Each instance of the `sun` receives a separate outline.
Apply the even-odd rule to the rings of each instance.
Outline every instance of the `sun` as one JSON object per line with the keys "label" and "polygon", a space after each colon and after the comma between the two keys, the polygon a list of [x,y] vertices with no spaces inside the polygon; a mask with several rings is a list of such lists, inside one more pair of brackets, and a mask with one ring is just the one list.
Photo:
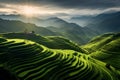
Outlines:
{"label": "sun", "polygon": [[22,15],[26,16],[27,17],[32,17],[36,15],[37,15],[38,11],[39,10],[35,7],[31,6],[23,6],[22,9]]}

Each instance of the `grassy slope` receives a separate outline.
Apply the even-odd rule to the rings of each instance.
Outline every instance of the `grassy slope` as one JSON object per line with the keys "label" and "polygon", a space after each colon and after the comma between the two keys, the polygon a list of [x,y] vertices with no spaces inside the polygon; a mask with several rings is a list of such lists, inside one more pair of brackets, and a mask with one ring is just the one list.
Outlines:
{"label": "grassy slope", "polygon": [[120,33],[117,33],[113,34],[106,34],[98,37],[92,40],[91,42],[84,46],[84,48],[85,48],[90,52],[92,52],[90,55],[95,58],[103,61],[109,64],[110,64],[115,67],[115,68],[120,70],[120,63],[119,65],[120,59]]}
{"label": "grassy slope", "polygon": [[114,34],[105,34],[101,36],[98,36],[94,38],[88,43],[85,45],[83,45],[83,49],[84,48],[90,52],[90,53],[95,51],[101,49],[102,46],[103,48],[103,46],[111,41],[112,41],[113,37],[112,39],[113,35]]}
{"label": "grassy slope", "polygon": [[44,37],[39,35],[33,34],[18,33],[4,33],[6,34],[1,34],[2,37],[3,35],[3,37],[11,39],[11,38],[14,39],[12,38],[16,39],[15,38],[23,39],[27,39],[33,41],[34,41],[43,45],[44,45],[49,48],[56,49],[70,49],[84,53],[88,53],[83,49],[78,46],[78,45],[71,41],[62,37],[54,37],[56,36],[52,37],[54,36]]}
{"label": "grassy slope", "polygon": [[15,75],[22,80],[31,80],[29,79],[36,80],[119,80],[119,72],[117,71],[112,67],[111,66],[111,70],[110,70],[105,67],[105,63],[99,61],[90,57],[90,56],[84,54],[71,50],[64,50],[50,49],[42,45],[35,42],[29,41],[27,39],[27,43],[25,40],[21,39],[6,39],[0,38],[0,66],[3,67],[11,72]]}

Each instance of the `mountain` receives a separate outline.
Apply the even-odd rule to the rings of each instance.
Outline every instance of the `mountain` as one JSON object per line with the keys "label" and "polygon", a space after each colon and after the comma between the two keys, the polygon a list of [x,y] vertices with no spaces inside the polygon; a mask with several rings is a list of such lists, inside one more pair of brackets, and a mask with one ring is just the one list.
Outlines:
{"label": "mountain", "polygon": [[37,26],[41,26],[45,27],[50,26],[61,26],[67,24],[67,22],[57,17],[54,17],[42,19],[35,17],[29,18],[19,15],[0,15],[0,18],[7,20],[18,20],[26,23],[30,22],[28,23],[36,24]]}
{"label": "mountain", "polygon": [[45,20],[44,19],[44,23],[46,23],[46,26],[50,26],[59,27],[64,26],[70,24],[68,22],[64,21],[64,20],[57,17],[52,17],[50,18],[49,18]]}
{"label": "mountain", "polygon": [[25,19],[21,16],[19,15],[7,14],[9,15],[1,14],[0,17],[1,19],[12,20],[18,20]]}
{"label": "mountain", "polygon": [[35,31],[37,34],[45,35],[43,36],[47,35],[47,36],[51,35],[55,35],[57,34],[43,27],[39,27],[34,24],[28,23],[24,23],[20,21],[12,20],[6,20],[0,19],[0,33],[11,32],[24,32],[26,28],[27,32]]}
{"label": "mountain", "polygon": [[49,18],[45,20],[44,19],[44,23],[47,24],[45,25],[49,27],[46,27],[46,28],[56,33],[61,34],[61,36],[65,37],[80,44],[83,44],[87,42],[94,36],[98,35],[100,33],[96,33],[98,32],[91,30],[93,29],[87,28],[81,27],[81,26],[75,23],[70,23],[66,21],[64,21],[64,20],[57,17],[51,17],[53,18]]}
{"label": "mountain", "polygon": [[101,14],[95,17],[91,20],[92,22],[93,23],[86,26],[90,28],[91,28],[91,29],[96,31],[102,34],[108,32],[119,32],[120,30],[120,12],[116,12],[114,13],[107,13]]}
{"label": "mountain", "polygon": [[[72,50],[50,49],[40,44],[33,41],[30,41],[26,39],[11,39],[0,37],[0,69],[4,71],[9,72],[10,76],[12,75],[16,77],[17,79],[14,80],[80,80],[119,80],[120,73],[111,66],[108,69],[105,65],[107,64],[92,58],[88,55]],[[5,75],[7,74],[0,73],[1,74],[3,75],[2,80],[9,76]],[[10,78],[6,80],[13,80]],[[51,46],[53,46],[52,44]]]}
{"label": "mountain", "polygon": [[45,27],[48,29],[54,32],[59,32],[57,33],[63,34],[61,35],[76,42],[80,44],[84,44],[85,43],[89,40],[94,36],[98,35],[100,33],[97,33],[97,32],[90,29],[91,28],[86,28],[82,27],[75,23],[70,23],[58,18],[52,18],[52,20],[51,18],[49,22],[53,22],[52,25],[48,26],[50,27]]}
{"label": "mountain", "polygon": [[73,16],[75,17],[71,17],[71,18],[67,20],[70,22],[79,24],[79,25],[84,27],[84,26],[88,25],[91,21],[91,18],[92,20],[94,16]]}
{"label": "mountain", "polygon": [[107,34],[104,34],[104,35],[93,38],[89,43],[82,47],[87,50],[88,50],[89,53],[90,51],[90,56],[94,58],[98,59],[109,64],[113,66],[117,69],[120,70],[120,63],[119,65],[120,59],[120,33],[111,33]]}
{"label": "mountain", "polygon": [[27,30],[27,32],[35,31],[35,33],[45,36],[61,36],[66,37],[66,38],[76,42],[80,44],[84,44],[85,43],[89,40],[94,36],[98,35],[98,33],[97,32],[92,30],[88,28],[84,28],[74,23],[69,23],[61,19],[57,18],[50,18],[45,21],[45,22],[49,22],[50,24],[45,23],[50,26],[48,27],[44,27],[36,26],[35,24],[20,22],[22,21],[10,20],[6,20],[0,19],[0,33],[11,32],[25,32],[23,31]]}

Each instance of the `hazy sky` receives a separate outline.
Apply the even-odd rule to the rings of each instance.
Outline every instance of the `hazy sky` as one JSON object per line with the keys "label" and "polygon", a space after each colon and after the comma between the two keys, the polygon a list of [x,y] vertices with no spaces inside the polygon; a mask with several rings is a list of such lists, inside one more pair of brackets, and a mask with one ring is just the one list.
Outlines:
{"label": "hazy sky", "polygon": [[0,0],[0,14],[22,14],[27,13],[25,14],[31,13],[31,15],[38,16],[55,16],[66,17],[66,18],[70,16],[85,15],[93,15],[98,14],[103,12],[107,12],[120,11],[120,0]]}

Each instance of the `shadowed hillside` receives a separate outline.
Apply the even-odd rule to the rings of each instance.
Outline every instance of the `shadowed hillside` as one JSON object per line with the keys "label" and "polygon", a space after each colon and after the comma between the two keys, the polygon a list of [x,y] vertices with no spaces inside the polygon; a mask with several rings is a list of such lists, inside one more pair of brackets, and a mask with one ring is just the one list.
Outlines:
{"label": "shadowed hillside", "polygon": [[111,68],[109,69],[105,67],[105,63],[99,61],[94,59],[87,55],[71,50],[64,50],[50,49],[42,45],[32,41],[28,41],[27,39],[27,43],[24,39],[8,39],[0,38],[0,66],[3,67],[14,74],[15,76],[21,80],[119,80],[119,78],[120,74],[111,66]]}

